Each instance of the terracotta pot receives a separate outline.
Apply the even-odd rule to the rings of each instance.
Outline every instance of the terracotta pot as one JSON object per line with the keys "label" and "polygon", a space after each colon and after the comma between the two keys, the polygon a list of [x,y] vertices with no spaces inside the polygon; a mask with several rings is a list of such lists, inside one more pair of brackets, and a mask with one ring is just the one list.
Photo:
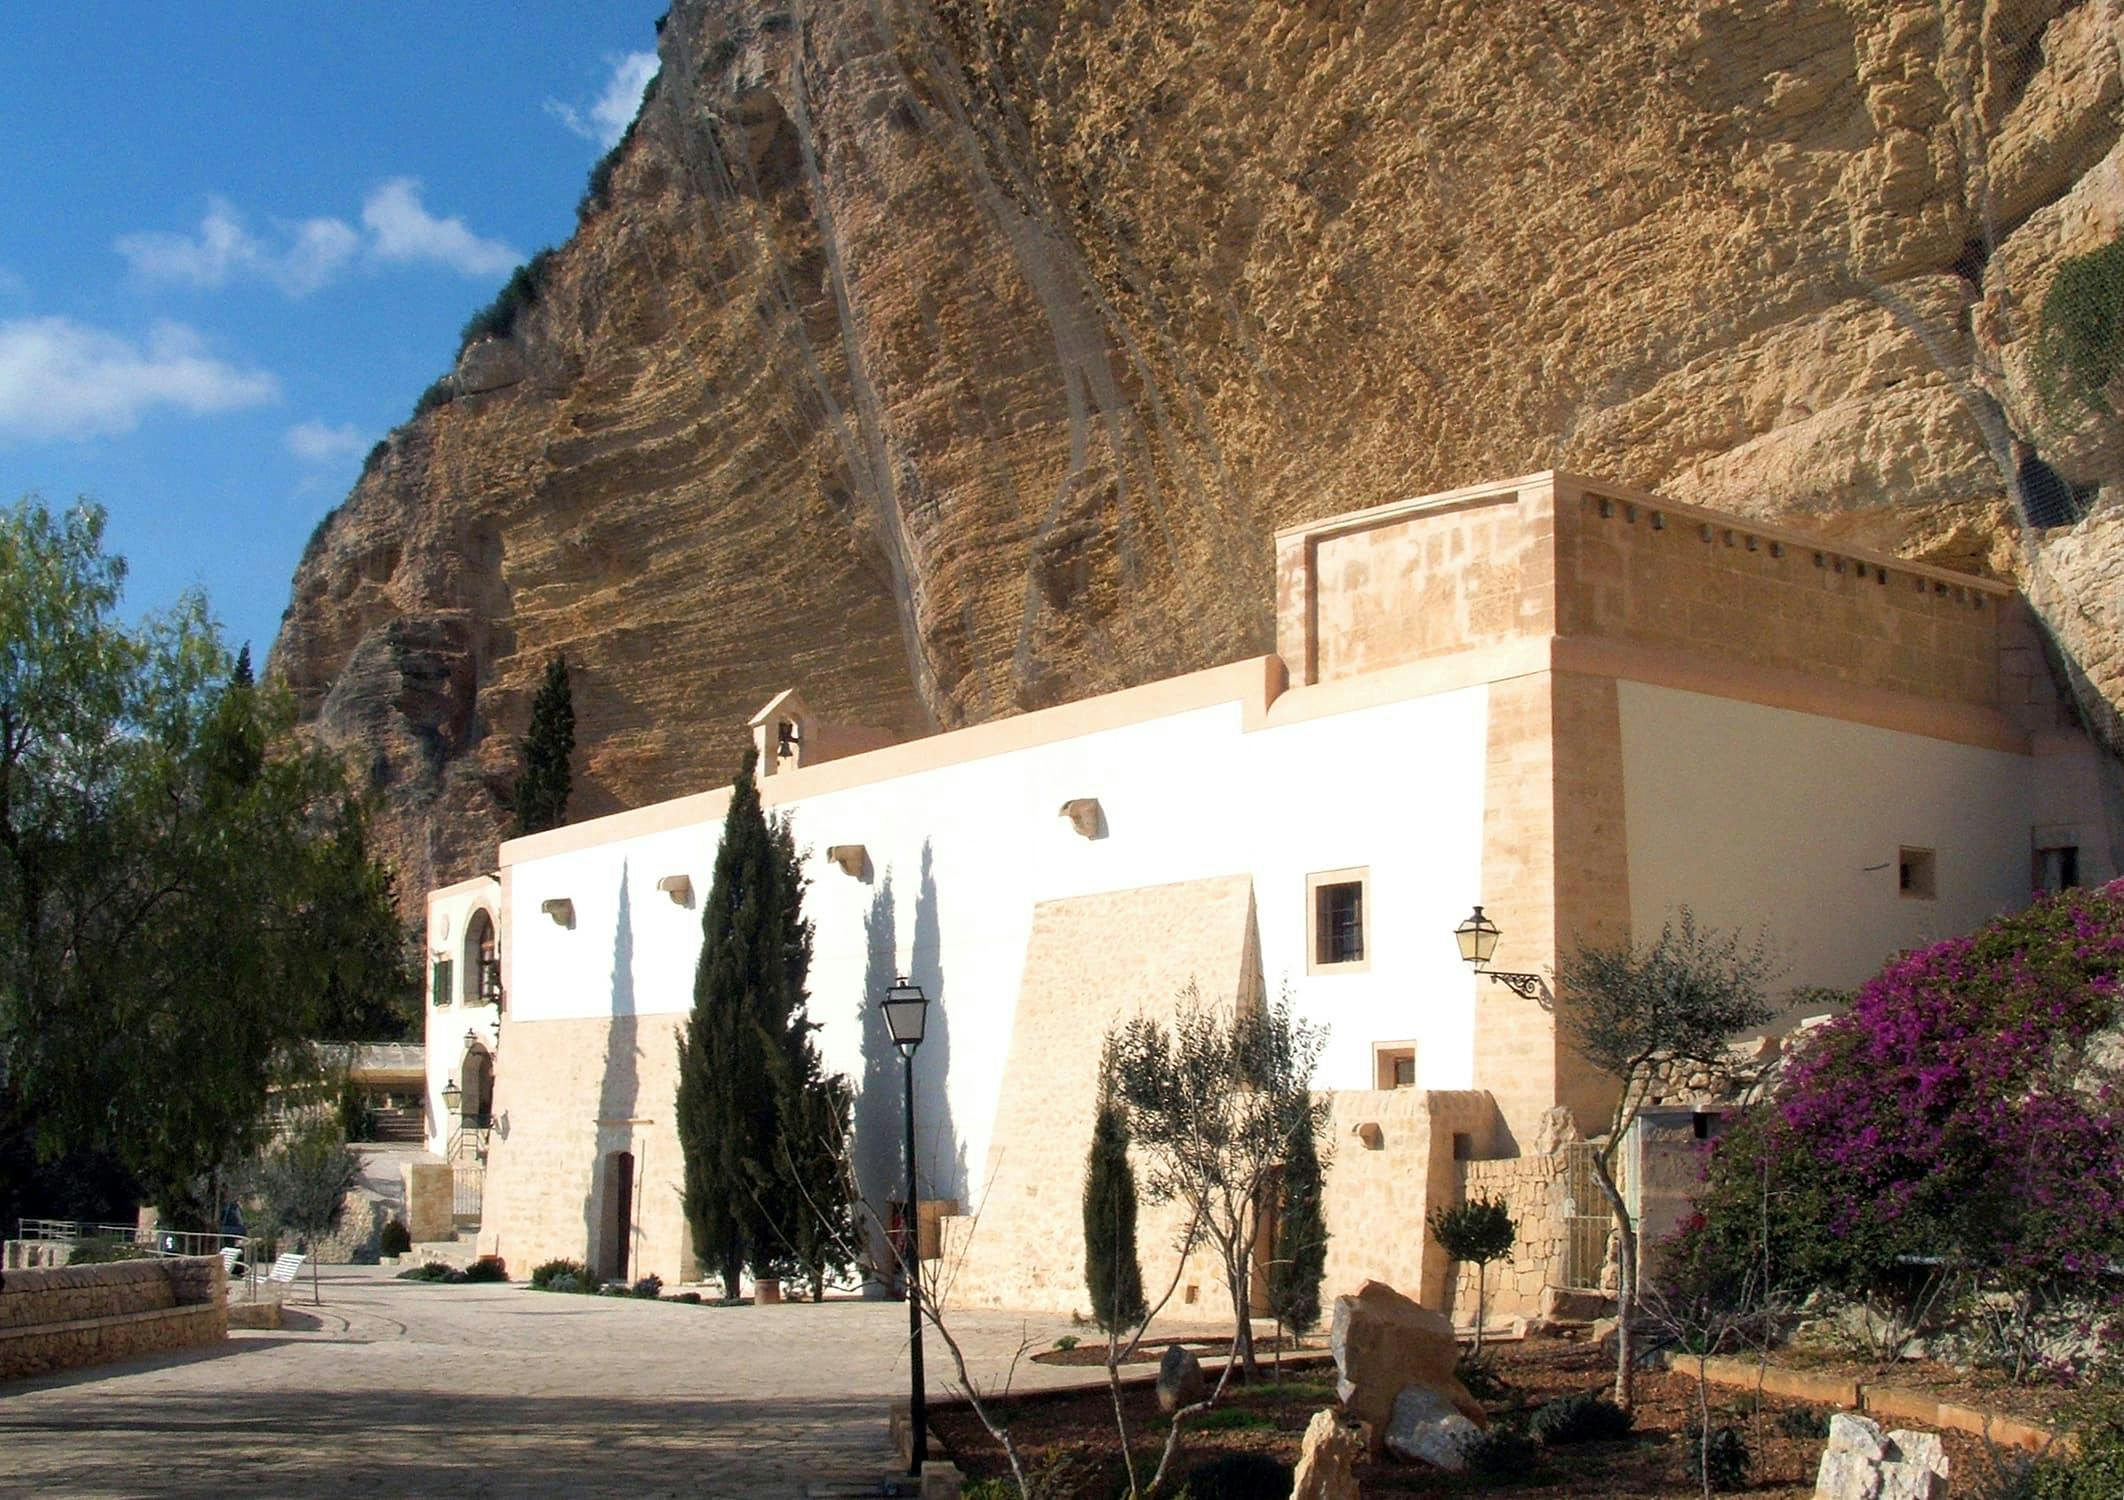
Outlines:
{"label": "terracotta pot", "polygon": [[755,1279],[755,1305],[780,1304],[783,1300],[781,1279],[776,1277],[763,1277]]}

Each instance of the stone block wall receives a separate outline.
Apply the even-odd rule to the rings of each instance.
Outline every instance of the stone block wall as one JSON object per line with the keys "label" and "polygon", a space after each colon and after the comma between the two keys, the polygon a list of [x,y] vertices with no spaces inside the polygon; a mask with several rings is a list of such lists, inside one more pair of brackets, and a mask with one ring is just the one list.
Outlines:
{"label": "stone block wall", "polygon": [[[1550,1290],[1560,1280],[1565,1250],[1564,1200],[1566,1192],[1563,1154],[1544,1154],[1497,1160],[1456,1162],[1458,1203],[1474,1198],[1501,1198],[1508,1204],[1517,1236],[1511,1260],[1492,1264],[1487,1271],[1487,1321],[1492,1323],[1517,1317],[1535,1318],[1547,1314]],[[1447,1309],[1456,1326],[1472,1328],[1478,1314],[1477,1270],[1473,1265],[1454,1263]]]}
{"label": "stone block wall", "polygon": [[0,1380],[19,1378],[222,1340],[228,1329],[225,1276],[220,1256],[150,1259],[109,1264],[9,1271],[0,1287]]}

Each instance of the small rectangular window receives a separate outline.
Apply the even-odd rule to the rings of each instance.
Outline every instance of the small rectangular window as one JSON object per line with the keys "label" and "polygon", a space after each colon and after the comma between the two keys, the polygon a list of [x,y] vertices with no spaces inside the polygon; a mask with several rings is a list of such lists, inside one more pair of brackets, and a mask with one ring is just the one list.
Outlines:
{"label": "small rectangular window", "polygon": [[1367,966],[1368,950],[1365,920],[1367,872],[1361,869],[1317,873],[1308,878],[1310,940],[1309,947],[1309,972],[1355,971]]}
{"label": "small rectangular window", "polygon": [[1898,869],[1899,892],[1902,896],[1912,899],[1932,900],[1936,898],[1936,856],[1933,850],[1906,847],[1899,850]]}
{"label": "small rectangular window", "polygon": [[1374,1069],[1374,1088],[1381,1090],[1415,1087],[1416,1081],[1416,1048],[1412,1041],[1386,1043],[1374,1042],[1373,1047]]}
{"label": "small rectangular window", "polygon": [[2039,849],[2035,853],[2035,888],[2046,893],[2054,893],[2080,886],[2078,846],[2059,846]]}
{"label": "small rectangular window", "polygon": [[432,962],[431,975],[431,1004],[437,1008],[450,1004],[453,998],[453,962],[449,959],[437,959]]}

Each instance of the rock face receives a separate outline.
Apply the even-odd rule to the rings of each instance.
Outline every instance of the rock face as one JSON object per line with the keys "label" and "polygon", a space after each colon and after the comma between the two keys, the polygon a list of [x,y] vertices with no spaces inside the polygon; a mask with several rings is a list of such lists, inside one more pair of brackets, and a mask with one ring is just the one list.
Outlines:
{"label": "rock face", "polygon": [[1449,1321],[1384,1284],[1368,1280],[1355,1295],[1336,1298],[1332,1313],[1329,1344],[1338,1370],[1337,1394],[1348,1413],[1370,1425],[1376,1443],[1384,1440],[1401,1394],[1413,1387],[1434,1393],[1476,1428],[1487,1427],[1487,1415],[1454,1374],[1460,1352]]}
{"label": "rock face", "polygon": [[1370,1447],[1370,1433],[1364,1424],[1347,1419],[1331,1408],[1316,1412],[1305,1429],[1290,1500],[1359,1500],[1360,1489],[1353,1470]]}
{"label": "rock face", "polygon": [[2024,433],[2079,487],[2124,477],[2124,422],[2041,407],[2030,360],[2037,307],[2061,260],[2114,238],[2124,203],[2117,14],[2110,0],[1942,8],[1931,0],[1574,7],[1509,0],[1392,10],[1146,1],[680,0],[660,30],[661,81],[609,179],[506,336],[468,348],[428,409],[391,437],[302,559],[272,664],[323,737],[358,750],[391,807],[384,833],[408,891],[487,868],[532,691],[548,652],[566,650],[578,689],[578,817],[698,789],[735,769],[749,712],[793,682],[827,718],[912,731],[991,718],[1264,650],[1271,643],[1269,535],[1278,525],[1479,478],[1562,465],[1960,565],[2029,573],[2071,683],[2097,708],[2120,700],[2113,512],[2097,541],[2054,531],[2026,549],[2006,494],[2006,435]]}

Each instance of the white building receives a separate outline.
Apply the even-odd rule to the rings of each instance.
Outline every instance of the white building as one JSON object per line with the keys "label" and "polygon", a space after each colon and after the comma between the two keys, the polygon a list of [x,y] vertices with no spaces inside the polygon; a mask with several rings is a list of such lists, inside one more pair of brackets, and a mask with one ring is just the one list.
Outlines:
{"label": "white building", "polygon": [[[1577,940],[1651,934],[1685,902],[1705,924],[1765,931],[1797,985],[1855,986],[1895,951],[1953,934],[2024,902],[2045,869],[2103,880],[2117,869],[2099,809],[2097,754],[2055,700],[2028,613],[2011,589],[1560,474],[1541,474],[1311,523],[1278,536],[1278,653],[906,744],[822,722],[794,692],[776,697],[753,723],[768,810],[789,817],[805,854],[817,948],[809,983],[825,1061],[859,1083],[857,1156],[867,1192],[893,1197],[900,1073],[874,1012],[882,988],[904,972],[935,1001],[916,1073],[924,1195],[941,1201],[962,1300],[1059,1307],[1082,1304],[1077,1204],[1100,1039],[1114,1017],[1170,1004],[1189,979],[1212,998],[1286,985],[1301,1013],[1330,1031],[1315,1085],[1335,1093],[1330,1283],[1373,1274],[1437,1298],[1446,1268],[1417,1226],[1488,1159],[1546,1160],[1568,1110],[1588,1130],[1606,1117],[1603,1083],[1561,1050],[1548,1012],[1460,962],[1452,930],[1480,902],[1504,933],[1493,968],[1544,974]],[[548,1256],[588,1257],[603,1274],[693,1279],[672,1117],[676,1037],[687,1012],[726,788],[503,843],[497,872],[431,893],[428,930],[437,983],[427,1031],[435,1150],[453,1146],[442,1090],[454,1081],[488,1155],[481,1246],[521,1273]],[[1539,1268],[1521,1300],[1572,1277]]]}

